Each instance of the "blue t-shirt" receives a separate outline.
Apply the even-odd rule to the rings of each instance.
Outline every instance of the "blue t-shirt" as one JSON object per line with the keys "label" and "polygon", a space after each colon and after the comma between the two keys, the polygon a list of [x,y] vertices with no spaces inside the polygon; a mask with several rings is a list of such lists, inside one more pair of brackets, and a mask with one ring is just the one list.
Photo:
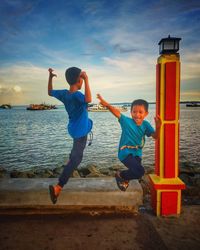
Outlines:
{"label": "blue t-shirt", "polygon": [[[119,121],[120,124],[122,129],[122,132],[119,144],[118,157],[121,161],[125,159],[129,154],[133,154],[131,155],[136,156],[142,157],[142,147],[144,146],[145,140],[145,136],[146,136],[150,137],[152,133],[155,133],[154,129],[148,121],[144,120],[142,124],[138,126],[133,119],[125,116],[126,115],[121,114]],[[139,148],[129,148],[132,146],[139,146]]]}
{"label": "blue t-shirt", "polygon": [[68,130],[69,133],[72,138],[78,138],[82,137],[86,135],[91,131],[93,123],[88,117],[88,113],[87,108],[88,105],[85,101],[85,96],[79,91],[74,92],[72,93],[70,92],[66,89],[62,90],[52,90],[50,94],[54,97],[61,101],[64,105],[69,117]]}

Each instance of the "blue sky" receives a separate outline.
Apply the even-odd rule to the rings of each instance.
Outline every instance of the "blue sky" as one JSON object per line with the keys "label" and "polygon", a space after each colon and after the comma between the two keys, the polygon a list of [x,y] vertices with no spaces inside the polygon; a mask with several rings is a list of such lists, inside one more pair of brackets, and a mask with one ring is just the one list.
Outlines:
{"label": "blue sky", "polygon": [[149,101],[155,101],[155,70],[156,60],[159,55],[158,46],[160,39],[169,35],[182,38],[180,45],[181,67],[181,100],[200,100],[200,1],[186,0],[170,0],[156,1],[150,0],[146,1],[140,0],[103,0],[99,1],[85,0],[33,0],[1,0],[0,7],[0,103],[23,104],[46,102],[58,104],[56,100],[47,95],[48,68],[52,67],[58,75],[54,82],[54,88],[62,89],[67,87],[64,75],[66,68],[76,66],[86,71],[88,75],[93,96],[93,101],[97,102],[95,93],[101,93],[109,102],[124,102],[139,98],[143,98]]}

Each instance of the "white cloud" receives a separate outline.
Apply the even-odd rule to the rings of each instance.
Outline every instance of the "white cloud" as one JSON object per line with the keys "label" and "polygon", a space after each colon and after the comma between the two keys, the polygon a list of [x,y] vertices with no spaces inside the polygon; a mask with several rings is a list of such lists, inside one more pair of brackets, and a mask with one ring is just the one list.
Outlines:
{"label": "white cloud", "polygon": [[[150,101],[154,101],[155,97],[155,65],[153,61],[149,60],[144,60],[143,56],[130,56],[126,58],[115,57],[117,58],[106,57],[102,58],[104,63],[100,66],[87,65],[87,70],[88,73],[94,98],[96,93],[100,93],[111,102],[122,101],[131,101],[136,98],[140,98],[142,97],[147,99]],[[95,103],[97,101],[94,99]]]}
{"label": "white cloud", "polygon": [[[47,90],[48,72],[46,68],[38,67],[29,63],[22,63],[24,64],[13,65],[9,65],[5,66],[0,69],[0,82],[1,86],[0,90],[1,96],[1,103],[7,100],[12,104],[25,104],[42,102],[48,99]],[[62,76],[61,78],[58,72],[58,88],[62,87],[59,83],[63,81]]]}
{"label": "white cloud", "polygon": [[182,75],[182,79],[188,79],[199,78],[200,80],[200,51],[197,50],[196,52],[188,52],[184,53],[181,60],[182,60],[182,71],[181,69]]}
{"label": "white cloud", "polygon": [[181,100],[192,101],[192,100],[195,101],[193,100],[199,101],[200,99],[200,91],[194,91],[196,92],[190,91],[185,91],[183,92],[182,90],[181,95]]}
{"label": "white cloud", "polygon": [[[141,53],[127,53],[125,54],[102,57],[98,66],[90,62],[79,62],[79,66],[75,59],[73,65],[80,67],[88,73],[94,103],[98,101],[95,99],[96,93],[100,93],[107,98],[109,102],[124,101],[131,101],[136,98],[145,98],[150,101],[155,101],[155,67],[158,55],[152,55]],[[54,103],[60,103],[55,99],[47,96],[47,90],[48,73],[47,68],[37,66],[28,62],[18,63],[18,64],[11,65],[7,64],[0,68],[0,83],[1,103],[2,101],[2,92],[4,95],[4,101],[6,96],[10,101],[24,104],[45,102]],[[197,97],[192,90],[191,91],[184,89],[188,80],[200,78],[199,64],[200,55],[199,51],[193,52],[184,51],[183,55],[181,55],[181,80],[183,81],[182,90],[184,98],[191,94],[191,98]],[[54,88],[59,89],[68,88],[64,75],[66,68],[62,67],[55,68],[58,77],[54,79]],[[64,56],[59,58],[60,52],[55,51],[53,56],[55,57],[54,63],[58,67],[57,62],[57,57],[59,64],[64,60]],[[17,91],[21,96],[19,101],[19,94],[16,98],[12,92],[15,86],[19,86],[22,91]],[[51,56],[51,50],[43,52]],[[72,66],[72,65],[69,61],[68,66]]]}

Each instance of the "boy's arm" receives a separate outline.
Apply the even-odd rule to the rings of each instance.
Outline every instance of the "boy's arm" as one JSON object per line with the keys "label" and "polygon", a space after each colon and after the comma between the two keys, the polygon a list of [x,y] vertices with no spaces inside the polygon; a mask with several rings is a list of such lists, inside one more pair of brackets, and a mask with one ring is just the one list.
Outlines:
{"label": "boy's arm", "polygon": [[155,132],[151,135],[154,139],[158,139],[160,136],[160,130],[162,123],[161,118],[158,116],[154,118],[155,122],[156,128]]}
{"label": "boy's arm", "polygon": [[51,90],[53,90],[53,86],[52,81],[53,77],[57,77],[57,75],[53,73],[53,69],[51,68],[48,69],[49,73],[48,86],[48,95],[51,96]]}
{"label": "boy's arm", "polygon": [[108,108],[111,113],[119,119],[121,115],[121,112],[115,107],[111,105],[103,99],[101,95],[99,94],[97,94],[97,98],[99,99],[101,105]]}
{"label": "boy's arm", "polygon": [[85,102],[88,103],[92,102],[92,99],[91,92],[89,84],[88,77],[86,73],[87,72],[82,71],[84,72],[81,72],[80,77],[84,80],[85,86]]}

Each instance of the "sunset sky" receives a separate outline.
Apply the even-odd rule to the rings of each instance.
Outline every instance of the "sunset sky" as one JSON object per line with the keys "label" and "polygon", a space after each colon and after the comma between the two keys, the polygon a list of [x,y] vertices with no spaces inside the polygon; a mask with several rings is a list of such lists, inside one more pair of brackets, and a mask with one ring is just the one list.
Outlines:
{"label": "sunset sky", "polygon": [[182,38],[180,42],[181,70],[181,100],[200,100],[200,0],[184,0],[162,0],[158,1],[152,0],[101,0],[97,1],[86,0],[0,0],[0,103],[9,103],[13,105],[47,102],[53,104],[59,104],[56,100],[47,95],[48,68],[52,67],[58,75],[54,82],[54,89],[61,89],[68,88],[64,76],[66,68],[76,66],[86,71],[88,75],[93,96],[93,102],[97,102],[95,93],[100,93],[110,102],[130,102],[134,99],[139,98],[155,101],[155,67],[159,52],[158,43],[160,39],[169,35]]}

